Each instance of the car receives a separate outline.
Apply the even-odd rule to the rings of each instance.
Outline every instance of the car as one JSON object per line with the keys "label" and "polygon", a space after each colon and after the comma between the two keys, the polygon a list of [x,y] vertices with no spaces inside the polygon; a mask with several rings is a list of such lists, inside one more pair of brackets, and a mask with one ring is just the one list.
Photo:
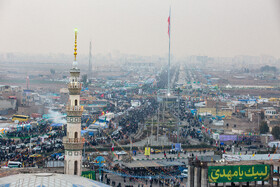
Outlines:
{"label": "car", "polygon": [[0,120],[7,120],[9,119],[5,117],[1,117],[0,115]]}
{"label": "car", "polygon": [[29,157],[34,158],[42,157],[42,155],[40,154],[32,154],[34,155],[30,155]]}
{"label": "car", "polygon": [[25,145],[27,146],[25,147],[29,147],[27,148],[31,147],[32,148],[34,144],[33,143],[29,143]]}
{"label": "car", "polygon": [[52,143],[48,141],[47,141],[43,143],[47,145],[52,145]]}
{"label": "car", "polygon": [[17,155],[14,153],[9,153],[8,156],[9,158],[13,158]]}
{"label": "car", "polygon": [[55,144],[55,146],[53,147],[57,148],[61,148],[63,146],[60,144]]}
{"label": "car", "polygon": [[151,149],[151,152],[157,153],[161,153],[161,150],[157,149]]}
{"label": "car", "polygon": [[254,145],[252,145],[247,148],[251,149],[258,149],[258,147]]}
{"label": "car", "polygon": [[118,135],[119,134],[119,130],[114,131],[111,135],[112,136]]}
{"label": "car", "polygon": [[16,145],[16,149],[21,149],[21,145],[17,144],[19,145]]}
{"label": "car", "polygon": [[55,142],[58,143],[63,143],[61,139],[56,139]]}
{"label": "car", "polygon": [[124,151],[122,151],[118,152],[120,151],[116,151],[114,152],[118,155],[126,155],[128,153]]}
{"label": "car", "polygon": [[35,151],[41,151],[41,147],[40,146],[38,146],[32,149]]}
{"label": "car", "polygon": [[9,161],[8,164],[8,168],[18,168],[22,167],[22,163],[20,162],[13,161]]}
{"label": "car", "polygon": [[44,148],[47,152],[51,152],[55,149],[51,146],[44,146]]}

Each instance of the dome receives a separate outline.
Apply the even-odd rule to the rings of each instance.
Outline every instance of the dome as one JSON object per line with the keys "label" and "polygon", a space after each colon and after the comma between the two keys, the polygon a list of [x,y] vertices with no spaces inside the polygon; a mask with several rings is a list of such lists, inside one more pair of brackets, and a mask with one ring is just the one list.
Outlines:
{"label": "dome", "polygon": [[31,187],[37,186],[47,186],[58,187],[62,186],[69,187],[77,187],[75,186],[82,187],[94,186],[99,187],[109,187],[109,186],[99,182],[83,177],[74,175],[70,175],[53,173],[34,173],[32,174],[22,174],[12,175],[5,177],[0,178],[0,186],[33,186]]}

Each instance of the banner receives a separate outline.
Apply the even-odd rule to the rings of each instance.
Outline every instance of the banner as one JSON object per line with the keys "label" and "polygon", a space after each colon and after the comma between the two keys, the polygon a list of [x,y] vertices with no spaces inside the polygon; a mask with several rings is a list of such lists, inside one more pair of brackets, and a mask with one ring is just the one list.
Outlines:
{"label": "banner", "polygon": [[260,181],[265,181],[269,179],[271,173],[270,169],[270,165],[234,165],[230,166],[209,166],[208,169],[208,175],[209,183],[216,183],[235,182],[239,182]]}
{"label": "banner", "polygon": [[82,171],[82,172],[81,176],[92,180],[96,180],[96,175],[95,171]]}
{"label": "banner", "polygon": [[177,151],[181,151],[181,143],[176,143],[175,146],[175,150]]}
{"label": "banner", "polygon": [[145,147],[145,154],[143,155],[148,156],[150,155],[150,147]]}

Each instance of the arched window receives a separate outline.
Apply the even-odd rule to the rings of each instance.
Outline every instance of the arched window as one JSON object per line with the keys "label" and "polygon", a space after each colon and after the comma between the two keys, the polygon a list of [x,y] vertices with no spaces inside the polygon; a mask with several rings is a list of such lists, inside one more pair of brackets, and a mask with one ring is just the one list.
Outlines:
{"label": "arched window", "polygon": [[75,132],[74,137],[75,139],[78,138],[78,132]]}
{"label": "arched window", "polygon": [[75,106],[79,105],[78,104],[77,98],[75,101]]}
{"label": "arched window", "polygon": [[78,168],[78,161],[74,161],[74,175],[78,175],[78,170],[77,172]]}

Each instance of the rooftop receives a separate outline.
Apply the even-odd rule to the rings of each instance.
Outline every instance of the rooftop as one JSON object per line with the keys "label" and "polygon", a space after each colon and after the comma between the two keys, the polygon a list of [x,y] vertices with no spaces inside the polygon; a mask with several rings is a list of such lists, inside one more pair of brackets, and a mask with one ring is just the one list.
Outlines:
{"label": "rooftop", "polygon": [[48,186],[57,187],[90,187],[88,186],[96,187],[109,187],[109,186],[90,179],[78,176],[50,173],[35,173],[33,174],[23,174],[11,175],[6,177],[0,178],[0,186],[7,186],[11,187],[18,186]]}

